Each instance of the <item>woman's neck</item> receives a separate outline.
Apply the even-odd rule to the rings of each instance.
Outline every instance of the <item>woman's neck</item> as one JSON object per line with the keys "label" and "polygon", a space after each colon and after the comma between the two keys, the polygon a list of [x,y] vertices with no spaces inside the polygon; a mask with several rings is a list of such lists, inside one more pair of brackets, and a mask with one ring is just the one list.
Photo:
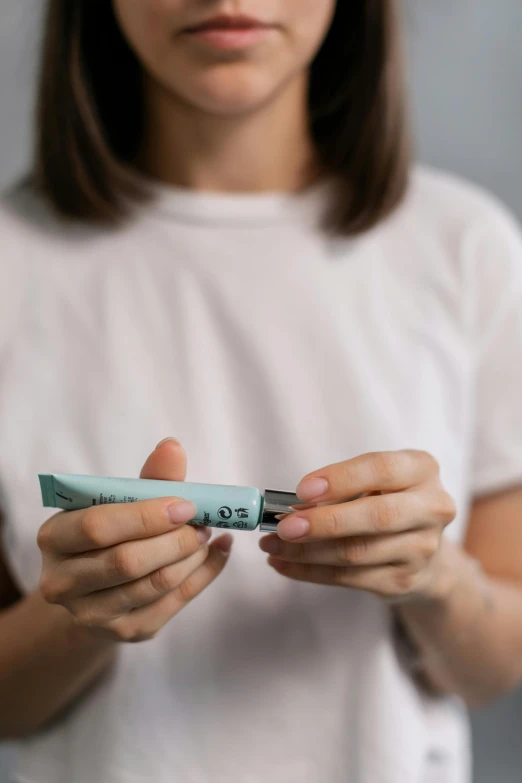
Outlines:
{"label": "woman's neck", "polygon": [[170,184],[202,191],[245,192],[266,191],[298,191],[313,182],[318,176],[318,165],[308,125],[307,98],[308,86],[304,78],[293,83],[271,103],[239,118],[237,115],[226,117],[204,113],[178,100],[156,83],[148,84],[146,112],[150,119],[140,160],[140,168],[150,177]]}

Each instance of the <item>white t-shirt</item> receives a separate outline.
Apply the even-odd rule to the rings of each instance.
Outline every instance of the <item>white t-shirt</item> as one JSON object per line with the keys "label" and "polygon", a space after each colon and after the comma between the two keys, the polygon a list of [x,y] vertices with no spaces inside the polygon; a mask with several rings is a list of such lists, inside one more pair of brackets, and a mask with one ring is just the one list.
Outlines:
{"label": "white t-shirt", "polygon": [[[141,209],[133,222],[118,230],[63,226],[27,191],[12,197],[0,213],[0,472],[6,516],[5,546],[15,578],[26,592],[38,587],[40,560],[34,537],[50,511],[41,508],[37,472],[136,476],[155,443],[170,434],[182,440],[189,455],[189,481],[292,489],[307,471],[369,451],[408,448],[428,449],[440,461],[444,483],[458,503],[458,517],[447,534],[462,540],[471,497],[522,481],[522,242],[514,222],[490,197],[447,176],[421,170],[414,173],[408,199],[392,217],[356,241],[330,237],[319,228],[329,189],[322,186],[298,197],[276,195],[228,196],[159,189],[157,201]],[[398,660],[387,605],[366,593],[289,581],[271,570],[258,548],[258,533],[237,532],[233,554],[223,575],[149,643],[121,646],[117,666],[58,722],[21,743],[16,780],[26,783],[398,783],[468,782],[468,734],[465,713],[456,699],[433,699],[419,693]]]}

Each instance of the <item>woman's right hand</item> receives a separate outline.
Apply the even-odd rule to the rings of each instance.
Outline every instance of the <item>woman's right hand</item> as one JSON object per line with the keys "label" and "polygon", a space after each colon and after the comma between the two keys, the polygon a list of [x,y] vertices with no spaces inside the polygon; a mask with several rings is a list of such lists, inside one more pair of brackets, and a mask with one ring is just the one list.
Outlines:
{"label": "woman's right hand", "polygon": [[[231,535],[221,536],[209,546],[210,530],[185,524],[194,517],[195,509],[192,505],[175,498],[163,498],[127,504],[108,504],[77,511],[57,513],[40,528],[38,539],[43,561],[40,589],[43,596],[49,603],[62,605],[72,614],[78,624],[117,641],[136,642],[153,638],[166,623],[215,579],[225,566],[232,543]],[[186,474],[186,454],[177,441],[169,439],[160,444],[147,460],[140,477],[183,482]]]}

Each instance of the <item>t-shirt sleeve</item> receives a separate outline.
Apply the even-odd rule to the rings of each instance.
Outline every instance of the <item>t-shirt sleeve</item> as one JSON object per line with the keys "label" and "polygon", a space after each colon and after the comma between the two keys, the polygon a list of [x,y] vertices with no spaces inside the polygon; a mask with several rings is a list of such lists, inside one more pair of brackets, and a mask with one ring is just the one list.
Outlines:
{"label": "t-shirt sleeve", "polygon": [[474,403],[474,425],[473,429],[471,487],[473,495],[484,495],[522,484],[522,232],[510,214],[495,206],[477,227],[471,244],[470,273],[468,280],[472,278],[473,301]]}

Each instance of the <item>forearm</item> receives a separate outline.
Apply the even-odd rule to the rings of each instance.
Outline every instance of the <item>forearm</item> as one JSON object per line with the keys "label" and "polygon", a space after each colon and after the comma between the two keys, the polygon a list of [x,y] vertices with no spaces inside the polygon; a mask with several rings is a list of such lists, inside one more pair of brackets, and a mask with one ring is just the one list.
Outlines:
{"label": "forearm", "polygon": [[61,607],[50,605],[37,593],[0,612],[0,705],[0,738],[12,738],[30,734],[38,730],[55,717],[70,704],[95,680],[110,663],[115,653],[116,644],[103,639],[99,639],[77,626],[69,613]]}
{"label": "forearm", "polygon": [[437,690],[459,694],[471,707],[490,700],[513,688],[522,678],[522,585],[512,584],[491,577],[477,570],[475,563],[462,549],[445,541],[441,553],[440,573],[431,597],[426,600],[405,604],[398,609],[399,616],[410,638],[417,647],[422,673]]}

